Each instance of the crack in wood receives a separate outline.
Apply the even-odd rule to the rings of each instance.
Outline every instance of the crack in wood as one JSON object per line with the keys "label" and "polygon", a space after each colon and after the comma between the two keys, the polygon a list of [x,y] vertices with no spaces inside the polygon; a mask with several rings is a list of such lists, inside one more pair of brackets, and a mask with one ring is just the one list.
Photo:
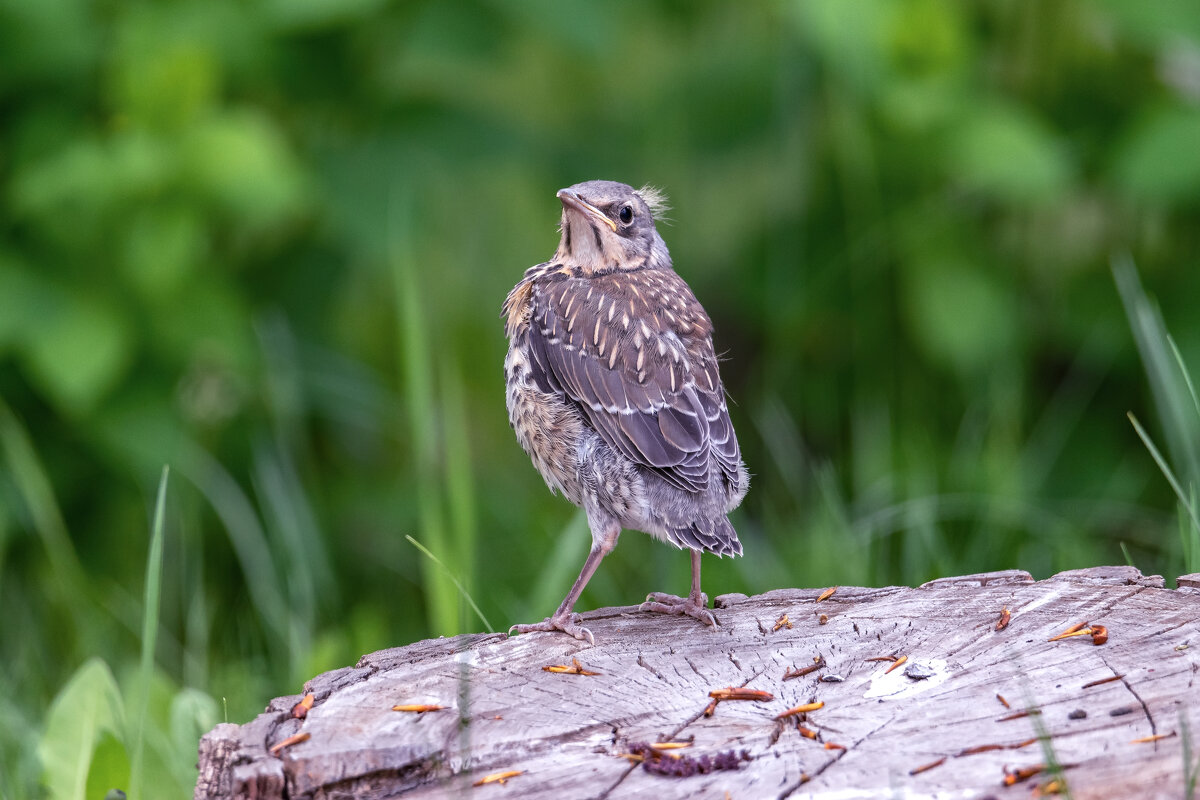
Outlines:
{"label": "crack in wood", "polygon": [[772,748],[776,746],[786,726],[786,723],[781,722],[776,724],[769,737],[768,738],[768,748]]}
{"label": "crack in wood", "polygon": [[645,661],[641,653],[639,653],[636,662],[637,665],[648,671],[655,676],[658,680],[662,681],[666,680],[659,670],[652,666]]}
{"label": "crack in wood", "polygon": [[810,783],[823,775],[828,770],[843,759],[846,755],[866,741],[879,731],[890,725],[896,719],[894,715],[856,740],[852,745],[845,749],[836,751],[836,755],[829,759],[811,774],[801,779],[778,795],[777,800],[784,800],[802,786]]}
{"label": "crack in wood", "polygon": [[[444,763],[433,759],[417,764],[407,765],[401,768],[383,769],[322,785],[322,792],[328,797],[356,797],[370,790],[373,785],[401,782],[418,787],[450,783],[455,777],[467,774],[462,772],[452,774],[443,769]],[[285,788],[280,800],[290,800],[294,787],[295,779],[292,773],[285,773]]]}
{"label": "crack in wood", "polygon": [[[678,741],[688,727],[705,716],[703,709],[687,719],[682,725],[675,729],[666,737],[668,741]],[[619,777],[617,781],[601,794],[597,796],[594,800],[606,800],[634,770],[638,765],[634,764]],[[758,672],[740,684],[738,688],[744,688],[751,682],[761,676],[765,672]]]}
{"label": "crack in wood", "polygon": [[[1157,735],[1157,726],[1149,708],[1146,703],[1132,685],[1126,676],[1122,676],[1120,681],[1139,703],[1150,726],[1152,735]],[[1112,671],[1114,675],[1118,674],[1116,670],[1112,670],[1106,659],[1102,656],[1101,659]]]}
{"label": "crack in wood", "polygon": [[1091,616],[1102,619],[1106,616],[1112,613],[1114,609],[1146,591],[1150,587],[1142,586],[1137,586],[1133,591],[1118,598],[1109,601],[1100,608],[1094,612],[1091,612]]}
{"label": "crack in wood", "polygon": [[1174,631],[1191,626],[1197,626],[1196,620],[1185,620],[1180,623],[1147,633],[1144,635],[1133,640],[1139,642],[1146,642]]}
{"label": "crack in wood", "polygon": [[639,764],[631,764],[611,786],[600,794],[595,796],[594,800],[606,800],[637,767]]}

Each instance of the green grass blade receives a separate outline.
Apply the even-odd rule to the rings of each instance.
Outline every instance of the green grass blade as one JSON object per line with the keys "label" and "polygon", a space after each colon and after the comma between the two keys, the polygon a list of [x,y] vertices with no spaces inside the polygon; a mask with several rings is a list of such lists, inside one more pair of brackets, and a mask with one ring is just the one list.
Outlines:
{"label": "green grass blade", "polygon": [[315,629],[318,598],[325,598],[331,601],[337,590],[328,571],[329,559],[316,515],[288,453],[283,451],[284,441],[264,442],[257,442],[252,453],[255,473],[254,490],[262,513],[272,552],[287,578],[284,588],[289,619],[288,632],[291,650],[298,654],[307,653],[311,646],[311,633]]}
{"label": "green grass blade", "polygon": [[251,602],[262,622],[263,628],[275,641],[281,652],[287,652],[292,661],[289,670],[299,663],[298,655],[290,649],[287,633],[292,625],[292,613],[285,600],[286,592],[275,563],[275,558],[254,506],[232,475],[207,451],[194,441],[188,441],[178,451],[176,469],[197,487],[222,523],[242,569]]}
{"label": "green grass blade", "polygon": [[[1180,473],[1189,481],[1200,480],[1200,417],[1194,413],[1194,394],[1189,397],[1187,369],[1182,367],[1182,360],[1171,354],[1170,339],[1158,308],[1145,293],[1131,259],[1126,256],[1113,260],[1113,273],[1152,392],[1167,446]],[[1187,399],[1193,400],[1191,409]]]}
{"label": "green grass blade", "polygon": [[[1180,537],[1182,546],[1184,565],[1184,572],[1189,573],[1200,572],[1200,527],[1195,524],[1194,520],[1187,519],[1183,515],[1179,515]],[[1196,508],[1196,487],[1192,485],[1190,494],[1191,506]]]}
{"label": "green grass blade", "polygon": [[572,585],[586,556],[591,543],[586,513],[578,508],[557,536],[537,575],[515,609],[519,622],[546,616],[555,609]]}
{"label": "green grass blade", "polygon": [[495,629],[491,624],[467,591],[443,562],[427,548],[409,535],[404,537],[440,568],[445,576],[454,586],[479,617],[488,631],[494,633]]}
{"label": "green grass blade", "polygon": [[[18,701],[9,692],[0,697],[0,798],[37,797],[37,787],[41,764],[38,757],[37,742],[31,742],[28,732],[37,729],[43,722],[40,716],[45,710],[39,707],[36,712],[39,716],[35,718],[32,712],[22,708]],[[0,685],[9,686],[17,685],[9,676],[6,665],[0,665]]]}
{"label": "green grass blade", "polygon": [[142,787],[144,760],[146,720],[148,712],[150,684],[152,680],[158,628],[163,562],[163,533],[166,497],[169,475],[169,467],[164,465],[159,482],[153,519],[149,551],[147,559],[143,608],[142,640],[138,704],[137,709],[138,719],[136,729],[133,733],[130,785],[130,797],[143,798]]}
{"label": "green grass blade", "polygon": [[[1046,766],[1046,772],[1061,784],[1060,796],[1067,800],[1071,800],[1072,796],[1064,770],[1055,750],[1052,737],[1045,724],[1040,712],[1029,716],[1036,733]],[[1027,708],[1033,709],[1039,706],[1027,702]]]}
{"label": "green grass blade", "polygon": [[1197,516],[1196,510],[1183,490],[1174,473],[1152,441],[1133,413],[1129,411],[1127,415],[1139,436],[1173,489],[1179,501],[1185,508],[1194,526],[1200,529],[1200,520]]}
{"label": "green grass blade", "polygon": [[[422,537],[440,552],[449,552],[444,509],[444,495],[437,477],[438,466],[442,461],[439,434],[441,416],[436,399],[432,350],[430,346],[416,259],[411,249],[411,203],[397,197],[391,214],[390,247],[389,259],[394,282],[398,364],[404,387],[411,441],[419,529]],[[423,571],[423,587],[430,616],[429,622],[434,633],[451,635],[459,630],[459,606],[454,585],[438,570]]]}
{"label": "green grass blade", "polygon": [[1196,391],[1188,370],[1180,352],[1173,338],[1168,334],[1167,340],[1175,359],[1181,375],[1184,381],[1198,418],[1200,420],[1200,398],[1198,398]]}
{"label": "green grass blade", "polygon": [[1183,796],[1185,800],[1194,800],[1198,774],[1198,766],[1200,766],[1200,758],[1193,758],[1190,728],[1187,717],[1181,708],[1178,715],[1183,763],[1184,792]]}
{"label": "green grass blade", "polygon": [[[448,551],[457,554],[457,563],[462,571],[462,584],[469,589],[474,586],[476,564],[473,557],[476,552],[478,536],[476,493],[472,468],[470,439],[471,427],[464,397],[463,380],[456,366],[451,361],[443,361],[440,375],[443,392],[444,424],[443,428],[445,455],[445,492],[448,508],[449,530],[454,546]],[[467,611],[461,609],[462,625],[465,630]]]}
{"label": "green grass blade", "polygon": [[1120,544],[1120,548],[1123,554],[1126,564],[1131,567],[1135,567],[1134,562],[1126,545],[1123,541],[1118,544]]}
{"label": "green grass blade", "polygon": [[1028,717],[1038,741],[1046,768],[1045,773],[1059,781],[1062,787],[1060,795],[1068,800],[1072,797],[1062,764],[1055,750],[1052,735],[1046,726],[1040,705],[1032,694],[1025,670],[1019,657],[1012,657],[1018,672],[1022,679],[1021,691],[1025,708],[1031,712]]}
{"label": "green grass blade", "polygon": [[27,509],[36,532],[41,540],[57,583],[61,603],[72,611],[84,634],[88,628],[80,618],[80,610],[88,606],[83,600],[89,593],[89,584],[71,540],[48,474],[42,464],[34,447],[32,437],[0,397],[0,444],[14,484]]}

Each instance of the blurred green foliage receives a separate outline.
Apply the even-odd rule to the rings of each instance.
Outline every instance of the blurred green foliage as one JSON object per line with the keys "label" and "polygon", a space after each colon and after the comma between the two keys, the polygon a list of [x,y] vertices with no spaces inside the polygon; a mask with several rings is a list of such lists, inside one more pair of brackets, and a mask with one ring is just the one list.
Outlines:
{"label": "blurred green foliage", "polygon": [[[547,615],[575,576],[588,542],[582,517],[548,493],[509,432],[503,405],[501,299],[525,269],[554,251],[558,188],[593,177],[660,185],[672,196],[674,222],[663,230],[677,265],[714,318],[736,425],[755,484],[736,521],[747,556],[705,565],[709,593],[842,583],[916,583],[937,575],[1018,567],[1036,573],[1120,561],[1122,542],[1142,569],[1176,575],[1183,567],[1174,496],[1125,418],[1133,409],[1157,436],[1152,397],[1108,265],[1114,252],[1131,255],[1193,373],[1200,348],[1200,6],[1186,3],[832,0],[757,4],[202,0],[108,2],[0,0],[0,602],[6,613],[0,644],[0,797],[126,786],[133,756],[122,719],[140,711],[142,624],[158,619],[148,725],[156,733],[145,770],[186,795],[197,730],[222,716],[240,722],[318,670],[352,663],[363,651],[482,626],[445,573],[403,538],[410,533],[446,564],[498,627]],[[645,590],[686,588],[687,558],[630,533],[589,586],[580,607],[637,601]],[[160,608],[143,605],[155,483],[164,463],[174,471],[165,513]],[[91,775],[70,777],[54,766],[86,749]],[[87,716],[87,727],[63,733],[63,708]]]}

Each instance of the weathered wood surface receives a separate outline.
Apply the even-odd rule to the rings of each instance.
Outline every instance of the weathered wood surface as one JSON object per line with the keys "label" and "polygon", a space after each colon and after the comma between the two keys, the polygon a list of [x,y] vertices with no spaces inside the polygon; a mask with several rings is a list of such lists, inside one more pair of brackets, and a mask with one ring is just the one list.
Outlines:
{"label": "weathered wood surface", "polygon": [[[1183,577],[1175,591],[1129,567],[1109,567],[1066,572],[1037,583],[1019,570],[938,580],[915,589],[842,587],[819,603],[820,590],[778,590],[750,598],[737,594],[718,598],[720,629],[712,632],[694,621],[611,607],[583,615],[597,639],[593,648],[562,635],[538,633],[511,638],[477,635],[427,641],[366,655],[356,666],[319,675],[304,687],[316,700],[304,720],[290,715],[301,695],[277,698],[262,715],[245,725],[220,724],[201,741],[197,798],[504,797],[536,798],[721,797],[865,798],[870,797],[1027,798],[1046,775],[1004,787],[1005,772],[1046,761],[1035,724],[1039,719],[1075,798],[1184,798],[1183,722],[1200,735],[1200,575]],[[687,740],[690,756],[747,750],[752,758],[737,770],[677,777],[654,774],[623,757],[631,743]],[[704,715],[709,690],[733,686],[766,690],[773,701],[722,701],[711,717]],[[1108,627],[1108,643],[1095,646],[1087,635],[1049,643],[1048,638],[1084,620]],[[802,723],[820,737],[803,738],[795,720],[775,721],[776,713],[816,699],[825,703]],[[556,674],[541,669],[574,659],[599,676]],[[390,710],[395,703],[436,703],[448,709],[418,714]],[[827,665],[801,678],[782,680],[787,669],[809,666],[819,654]],[[272,756],[267,748],[300,731],[311,737]],[[489,773],[522,770],[505,784],[472,785]],[[909,661],[893,671],[871,657],[904,655]],[[1003,720],[1013,712],[1035,705],[1041,716]],[[1006,630],[993,630],[1005,606],[1012,614]],[[940,765],[912,776],[909,771],[944,758]],[[986,745],[1006,747],[966,755],[962,751]],[[1133,740],[1165,733],[1166,738],[1140,744]],[[784,613],[793,626],[774,629]]]}

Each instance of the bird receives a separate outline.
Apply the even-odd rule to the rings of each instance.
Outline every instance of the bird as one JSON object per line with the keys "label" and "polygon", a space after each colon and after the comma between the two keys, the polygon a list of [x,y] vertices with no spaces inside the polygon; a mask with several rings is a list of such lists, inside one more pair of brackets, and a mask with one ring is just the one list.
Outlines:
{"label": "bird", "polygon": [[560,631],[593,645],[596,641],[573,608],[603,558],[614,548],[622,530],[637,530],[691,553],[691,590],[687,597],[651,592],[641,610],[690,616],[716,629],[717,622],[700,587],[701,553],[740,556],[743,548],[727,515],[741,503],[750,481],[730,418],[713,342],[711,319],[676,270],[655,222],[667,209],[665,196],[657,189],[595,179],[557,191],[562,207],[559,244],[551,260],[529,268],[501,305],[509,346],[505,360],[506,405],[516,437],[553,494],[560,493],[585,512],[593,541],[581,572],[555,613],[541,622],[514,625],[508,633]]}

